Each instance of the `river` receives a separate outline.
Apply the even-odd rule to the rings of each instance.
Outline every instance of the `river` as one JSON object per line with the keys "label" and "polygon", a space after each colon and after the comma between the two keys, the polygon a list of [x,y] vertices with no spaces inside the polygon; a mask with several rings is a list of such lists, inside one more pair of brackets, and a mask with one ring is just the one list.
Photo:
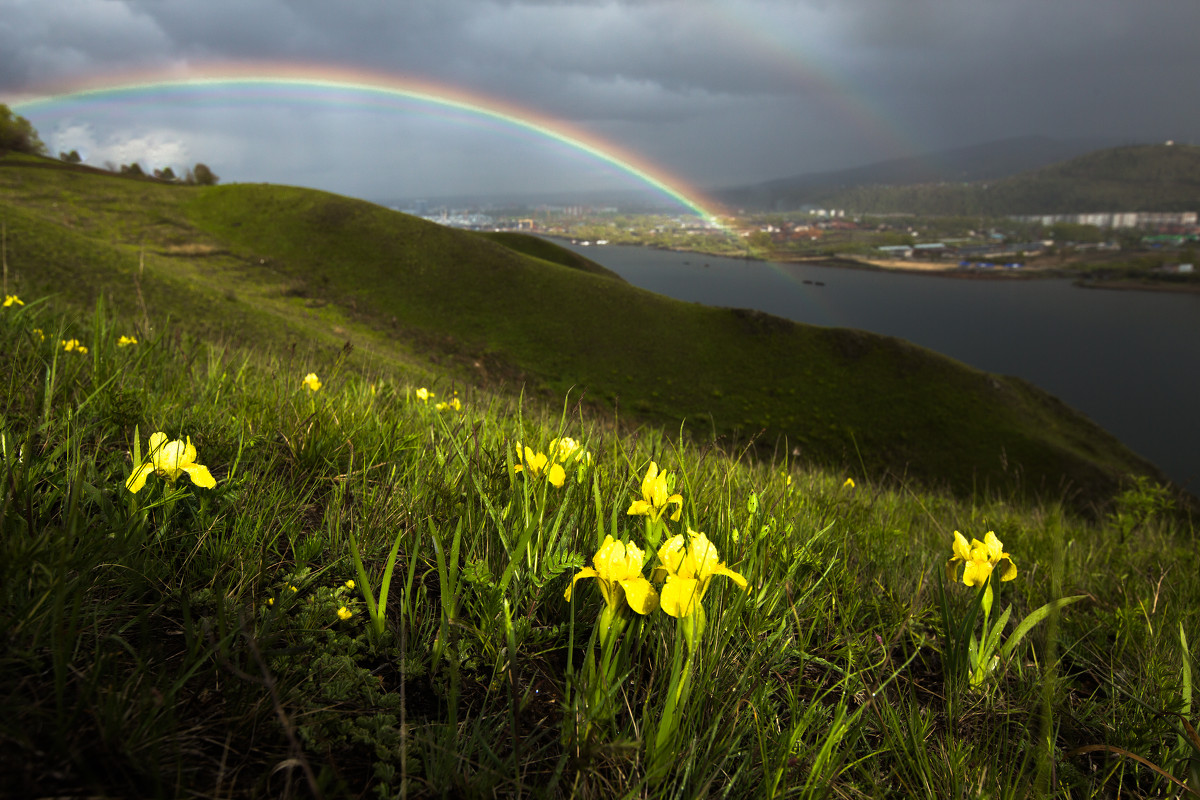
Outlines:
{"label": "river", "polygon": [[751,308],[812,325],[850,327],[903,338],[986,371],[1022,377],[1064,400],[1121,439],[1131,449],[1158,465],[1174,482],[1197,494],[1200,484],[1200,294],[1084,289],[1062,279],[976,280],[815,265],[759,262],[630,246],[579,246],[558,242],[612,270],[632,284],[674,298],[708,305]]}

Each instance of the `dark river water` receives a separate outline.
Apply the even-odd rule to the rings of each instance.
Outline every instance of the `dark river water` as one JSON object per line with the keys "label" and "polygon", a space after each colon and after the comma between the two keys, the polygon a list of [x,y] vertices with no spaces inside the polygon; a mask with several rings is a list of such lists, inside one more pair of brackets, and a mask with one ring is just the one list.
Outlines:
{"label": "dark river water", "polygon": [[710,305],[751,308],[808,324],[855,328],[903,338],[983,370],[1019,376],[1052,393],[1100,424],[1193,493],[1200,491],[1200,294],[1084,289],[1063,280],[975,280],[808,265],[766,263],[637,247],[566,245],[615,272],[634,285],[678,299]]}

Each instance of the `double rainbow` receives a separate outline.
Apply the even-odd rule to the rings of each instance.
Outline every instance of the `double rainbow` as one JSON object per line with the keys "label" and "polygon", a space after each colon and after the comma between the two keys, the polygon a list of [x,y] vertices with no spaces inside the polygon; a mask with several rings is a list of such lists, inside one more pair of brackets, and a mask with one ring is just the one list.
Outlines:
{"label": "double rainbow", "polygon": [[273,63],[237,62],[190,68],[184,72],[123,73],[37,90],[9,98],[5,102],[17,113],[33,116],[85,116],[90,106],[147,105],[185,100],[210,105],[237,104],[242,97],[259,102],[310,103],[331,107],[424,109],[428,112],[452,110],[543,137],[613,167],[685,207],[711,224],[718,224],[713,204],[694,188],[639,157],[574,126],[527,109],[453,87],[412,78],[354,69]]}

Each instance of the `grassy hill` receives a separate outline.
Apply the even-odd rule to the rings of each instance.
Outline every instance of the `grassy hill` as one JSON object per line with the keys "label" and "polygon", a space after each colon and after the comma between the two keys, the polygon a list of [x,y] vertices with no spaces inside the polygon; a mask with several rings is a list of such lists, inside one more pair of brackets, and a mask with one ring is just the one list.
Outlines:
{"label": "grassy hill", "polygon": [[[901,213],[937,216],[993,216],[1111,211],[1191,211],[1200,209],[1200,147],[1185,145],[1145,145],[1103,149],[1065,161],[1013,175],[985,180],[907,182],[817,186],[803,195],[803,202],[824,207],[844,208],[859,213]],[[788,200],[785,193],[774,204],[796,209],[801,203]]]}
{"label": "grassy hill", "polygon": [[1096,139],[1061,140],[1037,135],[1005,139],[917,156],[889,160],[852,168],[799,175],[721,191],[714,194],[720,201],[734,208],[763,211],[798,209],[807,206],[828,207],[830,198],[855,187],[899,186],[994,181],[1068,160],[1115,143]]}
{"label": "grassy hill", "polygon": [[227,342],[285,347],[300,342],[333,353],[352,341],[360,363],[402,364],[416,376],[441,374],[447,382],[520,391],[557,402],[569,391],[605,413],[744,443],[755,437],[759,448],[861,476],[912,480],[966,494],[987,488],[1041,496],[1067,496],[1080,505],[1104,502],[1129,474],[1163,476],[1089,421],[1024,381],[984,373],[896,339],[855,331],[804,326],[756,312],[701,307],[636,289],[552,245],[525,237],[490,237],[452,230],[370,204],[308,189],[262,185],[181,187],[69,168],[49,160],[9,156],[0,161],[0,211],[7,228],[7,260],[24,295],[55,292],[59,301],[87,309],[102,294],[117,312],[157,328],[166,310],[183,329]]}
{"label": "grassy hill", "polygon": [[[1129,457],[1047,396],[891,340],[674,303],[632,289],[527,239],[514,244],[542,258],[343,198],[283,187],[183,188],[59,168],[44,160],[0,159],[0,205],[8,297],[0,312],[0,795],[18,797],[572,797],[1163,797],[1200,785],[1195,686],[1200,574],[1196,529],[1168,489],[1143,476],[1128,482],[1101,513],[1081,516],[1052,497],[1031,503],[996,491],[955,496],[791,458],[755,459],[742,440],[677,437],[673,385],[695,384],[745,402],[736,378],[784,389],[767,414],[828,396],[830,420],[878,413],[881,433],[911,432],[893,444],[959,469],[957,448],[1002,430],[1011,472],[1018,432],[1042,456],[1079,434],[1105,458]],[[611,425],[611,409],[564,405],[551,366],[587,348],[637,377],[671,377],[635,397],[666,424]],[[770,377],[795,375],[794,354],[812,371],[793,396]],[[549,402],[502,391],[521,372]],[[444,401],[458,388],[459,408],[424,400],[423,385]],[[603,334],[597,320],[630,326],[629,335]],[[855,436],[865,454],[885,446]],[[522,343],[524,328],[549,339]]]}

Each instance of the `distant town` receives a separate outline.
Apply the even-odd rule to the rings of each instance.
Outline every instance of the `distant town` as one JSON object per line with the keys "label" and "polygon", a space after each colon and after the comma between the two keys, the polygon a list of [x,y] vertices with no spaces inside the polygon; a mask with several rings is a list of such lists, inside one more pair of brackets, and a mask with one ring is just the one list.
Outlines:
{"label": "distant town", "polygon": [[825,258],[852,259],[868,266],[953,270],[993,270],[1089,268],[1183,275],[1193,272],[1200,225],[1197,212],[1100,212],[984,218],[854,214],[844,209],[815,208],[792,212],[725,214],[709,220],[690,213],[605,206],[568,205],[436,207],[420,202],[392,207],[446,226],[483,231],[518,231],[562,239],[583,246],[626,244],[777,261],[806,261]]}

